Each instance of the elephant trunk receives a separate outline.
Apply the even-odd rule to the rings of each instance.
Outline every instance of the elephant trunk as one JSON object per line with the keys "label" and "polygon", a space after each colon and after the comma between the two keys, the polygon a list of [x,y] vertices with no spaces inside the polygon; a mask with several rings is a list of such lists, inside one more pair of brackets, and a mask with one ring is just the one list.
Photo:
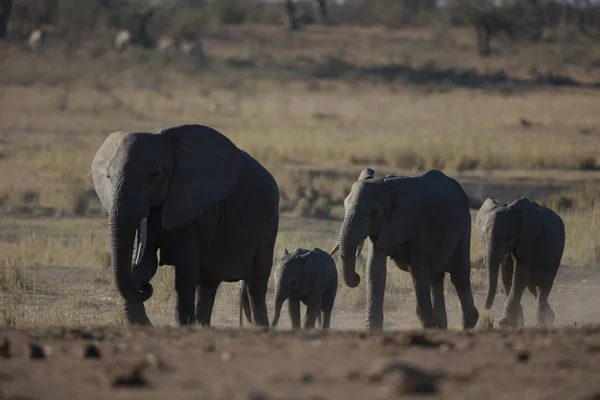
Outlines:
{"label": "elephant trunk", "polygon": [[360,282],[360,276],[356,273],[355,268],[357,252],[358,247],[364,240],[367,235],[358,235],[356,230],[357,226],[353,224],[353,217],[347,217],[344,221],[340,232],[339,247],[342,260],[342,269],[344,280],[347,286],[353,288],[358,286]]}
{"label": "elephant trunk", "polygon": [[498,278],[500,265],[502,263],[504,254],[498,249],[492,245],[487,253],[485,261],[487,265],[488,271],[488,287],[485,304],[485,309],[488,310],[492,307],[496,293],[497,289]]}
{"label": "elephant trunk", "polygon": [[[142,303],[149,299],[152,295],[152,286],[148,283],[136,286],[132,278],[132,258],[134,251],[136,254],[135,263],[140,263],[145,251],[147,236],[147,229],[146,218],[142,218],[139,223],[133,218],[127,216],[128,212],[123,207],[122,196],[118,196],[115,200],[109,212],[109,228],[111,244],[111,259],[117,288],[122,297],[129,303]],[[137,232],[137,244],[134,245],[134,240]]]}

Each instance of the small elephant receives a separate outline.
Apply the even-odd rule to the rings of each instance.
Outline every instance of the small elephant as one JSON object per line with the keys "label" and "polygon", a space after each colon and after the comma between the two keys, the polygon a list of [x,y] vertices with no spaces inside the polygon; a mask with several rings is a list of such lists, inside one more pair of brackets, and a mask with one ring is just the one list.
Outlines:
{"label": "small elephant", "polygon": [[227,137],[213,129],[202,125],[181,125],[154,133],[132,132],[115,132],[108,136],[94,157],[90,171],[90,178],[103,206],[108,212],[112,267],[117,288],[123,300],[127,321],[132,324],[150,324],[143,304],[153,295],[151,280],[160,265],[173,265],[175,269],[175,289],[177,293],[177,315],[180,324],[191,324],[197,321],[204,325],[210,325],[215,296],[221,282],[244,281],[243,286],[248,296],[246,309],[251,308],[253,324],[269,327],[266,296],[279,220],[279,188],[273,176],[256,160],[233,144]]}
{"label": "small elephant", "polygon": [[339,233],[339,241],[329,254],[333,255],[339,248],[342,261],[343,276],[347,287],[357,287],[361,279],[355,271],[356,258],[360,253],[364,240],[368,237],[369,253],[366,270],[367,282],[367,298],[366,325],[369,330],[382,330],[387,257],[391,257],[399,268],[412,274],[417,306],[417,314],[423,326],[447,329],[447,319],[444,296],[444,285],[445,273],[449,273],[461,303],[464,329],[473,328],[480,317],[474,303],[470,280],[470,253],[471,219],[466,193],[458,182],[437,170],[432,170],[419,177],[403,177],[387,176],[375,179],[373,169],[364,169],[344,201],[345,217]]}
{"label": "small elephant", "polygon": [[520,302],[526,286],[537,299],[537,325],[542,327],[552,325],[555,313],[551,310],[547,300],[560,264],[565,244],[565,229],[563,220],[553,211],[523,197],[509,203],[500,205],[492,198],[487,198],[478,212],[476,219],[476,228],[485,246],[485,261],[487,265],[489,278],[485,309],[489,310],[493,304],[497,286],[499,271],[501,266],[502,284],[507,297],[503,317],[499,322],[499,326],[524,327],[523,311]]}
{"label": "small elephant", "polygon": [[289,299],[289,311],[293,329],[300,329],[300,301],[307,306],[304,323],[305,329],[314,328],[316,319],[320,319],[321,330],[328,329],[330,325],[331,313],[333,308],[338,286],[338,275],[334,260],[328,253],[318,248],[311,250],[299,248],[290,253],[285,248],[276,268],[275,313],[271,327],[275,328],[279,320],[282,306],[284,301]]}

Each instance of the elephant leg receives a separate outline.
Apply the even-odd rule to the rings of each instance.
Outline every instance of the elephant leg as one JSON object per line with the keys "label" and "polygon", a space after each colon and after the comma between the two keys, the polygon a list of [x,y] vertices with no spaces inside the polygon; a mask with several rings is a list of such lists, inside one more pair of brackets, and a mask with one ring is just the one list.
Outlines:
{"label": "elephant leg", "polygon": [[259,326],[265,327],[269,327],[269,320],[266,302],[266,296],[268,287],[268,283],[272,268],[274,254],[274,247],[277,229],[277,222],[276,222],[273,236],[261,244],[253,261],[253,276],[247,280],[248,290],[252,311],[254,323]]}
{"label": "elephant leg", "polygon": [[472,292],[470,276],[471,272],[470,263],[470,234],[465,234],[462,239],[458,249],[452,260],[451,281],[457,293],[461,306],[463,318],[462,325],[464,329],[470,329],[475,327],[479,318],[479,312],[475,306]]}
{"label": "elephant leg", "polygon": [[324,309],[322,312],[322,319],[321,328],[322,330],[326,330],[330,328],[331,315],[332,311],[331,309]]}
{"label": "elephant leg", "polygon": [[295,329],[300,329],[301,327],[300,318],[301,320],[300,313],[300,301],[296,294],[292,294],[288,300],[288,308],[290,316],[292,328]]}
{"label": "elephant leg", "polygon": [[548,327],[553,325],[555,319],[555,315],[548,302],[548,297],[552,287],[552,283],[550,283],[539,287],[539,292],[537,298],[537,327]]}
{"label": "elephant leg", "polygon": [[[512,283],[514,272],[514,262],[511,255],[507,259],[502,262],[500,272],[501,274],[502,286],[507,299],[512,287]],[[516,327],[520,328],[525,326],[524,321],[524,317],[523,310],[521,304],[519,304],[516,313]],[[534,289],[533,294],[536,297],[536,293]]]}
{"label": "elephant leg", "polygon": [[442,329],[447,329],[447,317],[445,305],[444,290],[444,284],[445,272],[440,274],[436,274],[432,276],[432,281],[431,292],[433,300],[433,316],[435,323],[435,327]]}
{"label": "elephant leg", "polygon": [[512,287],[508,295],[503,316],[499,323],[500,327],[516,327],[518,322],[518,315],[522,314],[521,301],[523,293],[529,282],[530,274],[530,269],[528,265],[516,265],[513,277]]}
{"label": "elephant leg", "polygon": [[434,319],[430,290],[431,292],[431,281],[430,268],[423,265],[411,265],[411,274],[413,281],[413,285],[415,292],[417,305],[416,310],[417,315],[421,322],[423,328],[432,328],[436,327]]}
{"label": "elephant leg", "polygon": [[383,309],[386,279],[386,255],[375,247],[369,239],[369,257],[366,270],[367,280],[367,301],[366,324],[367,328],[371,331],[379,331],[383,330],[383,326],[384,314]]}
{"label": "elephant leg", "polygon": [[322,316],[321,328],[324,330],[329,329],[330,325],[331,315],[333,308],[335,300],[337,288],[337,279],[331,286],[330,289],[326,292],[322,301],[322,306],[321,310]]}
{"label": "elephant leg", "polygon": [[175,287],[177,295],[177,312],[178,320],[181,325],[190,325],[195,323],[195,293],[199,275],[199,252],[198,241],[195,236],[187,230],[178,240],[177,247],[175,250]]}
{"label": "elephant leg", "polygon": [[307,306],[304,322],[304,329],[314,329],[316,320],[319,316],[321,311],[321,306],[320,302],[310,302]]}
{"label": "elephant leg", "polygon": [[196,308],[196,321],[204,326],[210,326],[213,307],[216,295],[220,282],[218,281],[204,281],[197,286],[196,295],[197,299]]}

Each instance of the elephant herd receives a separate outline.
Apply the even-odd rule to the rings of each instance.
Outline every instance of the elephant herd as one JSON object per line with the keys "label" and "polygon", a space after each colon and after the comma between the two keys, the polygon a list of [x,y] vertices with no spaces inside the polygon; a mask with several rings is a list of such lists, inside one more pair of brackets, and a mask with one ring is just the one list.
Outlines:
{"label": "elephant herd", "polygon": [[[215,296],[220,283],[240,281],[240,325],[245,318],[256,326],[269,327],[266,298],[279,222],[279,188],[273,176],[257,161],[216,130],[202,125],[182,125],[151,133],[114,132],[108,136],[94,157],[90,171],[90,178],[103,206],[108,212],[112,266],[128,324],[151,324],[143,305],[154,293],[150,282],[160,265],[174,266],[177,298],[177,317],[180,324],[210,325]],[[417,305],[416,312],[423,327],[448,328],[444,296],[444,279],[447,272],[460,300],[463,329],[473,328],[478,323],[479,313],[474,303],[470,279],[471,217],[466,193],[458,182],[435,169],[417,177],[388,176],[376,178],[372,169],[364,169],[344,201],[345,215],[337,243],[330,253],[319,249],[284,250],[276,264],[275,314],[272,327],[278,324],[283,302],[288,300],[292,327],[300,328],[300,301],[306,305],[304,328],[313,328],[318,319],[323,330],[329,327],[338,285],[338,275],[333,255],[339,250],[343,280],[348,287],[357,287],[361,280],[355,269],[356,259],[368,238],[366,327],[370,330],[382,330],[387,257],[412,276]],[[490,275],[485,309],[492,307],[500,271],[507,299],[500,326],[523,327],[523,313],[520,303],[525,287],[537,298],[538,326],[550,325],[554,317],[547,300],[562,257],[565,239],[564,223],[554,212],[523,197],[504,205],[488,197],[477,214],[476,228],[485,245],[485,261]]]}

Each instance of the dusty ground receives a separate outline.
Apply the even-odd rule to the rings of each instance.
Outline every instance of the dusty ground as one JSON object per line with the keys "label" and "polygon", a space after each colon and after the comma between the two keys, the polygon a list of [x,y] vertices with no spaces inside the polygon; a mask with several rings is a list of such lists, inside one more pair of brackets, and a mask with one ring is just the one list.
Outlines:
{"label": "dusty ground", "polygon": [[[539,399],[597,399],[600,394],[600,382],[597,378],[600,367],[600,326],[588,326],[577,329],[569,328],[553,331],[524,331],[518,332],[488,331],[476,333],[456,331],[444,332],[397,332],[373,335],[356,332],[305,332],[297,334],[248,331],[159,328],[150,329],[126,328],[1,330],[1,339],[10,344],[10,358],[3,358],[0,364],[0,397],[10,399],[120,398],[171,399],[196,398],[215,399],[382,399],[429,393],[433,397],[448,399],[471,398],[505,399],[516,398]],[[34,358],[44,353],[45,359]]]}

